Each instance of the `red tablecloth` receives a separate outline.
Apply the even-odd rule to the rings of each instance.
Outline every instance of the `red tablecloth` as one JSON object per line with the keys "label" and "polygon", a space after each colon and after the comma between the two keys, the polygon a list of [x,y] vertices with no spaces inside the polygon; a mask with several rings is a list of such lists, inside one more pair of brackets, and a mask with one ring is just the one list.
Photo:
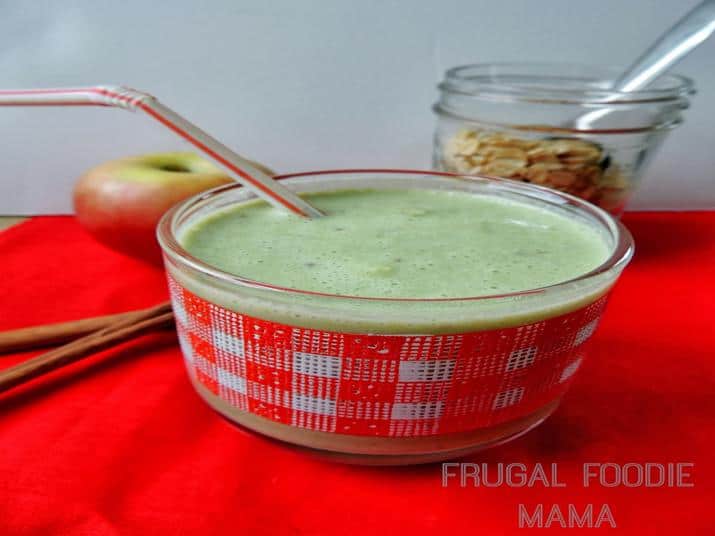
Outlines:
{"label": "red tablecloth", "polygon": [[[624,220],[636,237],[638,254],[617,286],[589,357],[561,407],[545,424],[513,443],[471,456],[466,461],[490,465],[524,463],[529,470],[556,463],[563,488],[472,487],[463,488],[453,479],[443,489],[440,464],[402,468],[368,468],[327,463],[232,427],[202,403],[187,382],[178,348],[166,335],[151,335],[38,380],[0,396],[0,534],[240,534],[387,533],[518,534],[518,504],[523,504],[530,515],[543,503],[545,524],[554,503],[567,515],[570,502],[581,512],[591,503],[595,514],[607,503],[619,529],[628,534],[715,534],[713,439],[715,432],[715,213],[630,213]],[[84,234],[71,218],[37,218],[0,234],[0,330],[138,308],[167,298],[163,273],[105,249]],[[692,463],[692,488],[581,486],[583,462],[646,463]],[[0,357],[0,366],[10,365],[31,355]]]}

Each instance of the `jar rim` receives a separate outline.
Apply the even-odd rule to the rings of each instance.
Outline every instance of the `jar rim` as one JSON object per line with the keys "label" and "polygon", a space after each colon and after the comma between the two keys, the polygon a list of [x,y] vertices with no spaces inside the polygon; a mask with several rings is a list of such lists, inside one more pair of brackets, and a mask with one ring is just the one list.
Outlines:
{"label": "jar rim", "polygon": [[[611,234],[614,245],[610,256],[594,269],[573,278],[543,287],[499,294],[444,298],[403,298],[345,295],[298,289],[250,279],[221,270],[194,256],[183,247],[178,238],[180,219],[197,206],[206,204],[237,189],[248,192],[238,183],[220,186],[194,196],[176,205],[164,214],[157,226],[156,236],[163,252],[172,261],[191,268],[205,275],[235,286],[281,293],[285,295],[310,296],[329,299],[400,303],[450,303],[484,301],[528,296],[553,292],[575,283],[585,281],[613,270],[620,270],[630,261],[634,252],[633,238],[625,226],[605,211],[578,197],[544,187],[486,175],[461,175],[445,172],[417,170],[387,169],[343,169],[306,172],[279,175],[274,178],[290,183],[291,179],[303,179],[311,177],[328,175],[345,176],[349,174],[406,176],[429,177],[440,177],[462,181],[480,181],[488,183],[498,190],[523,195],[557,206],[566,205],[575,210],[589,215]],[[255,194],[247,193],[248,199],[255,198]]]}
{"label": "jar rim", "polygon": [[607,104],[611,106],[625,103],[632,104],[682,100],[695,93],[694,82],[690,78],[677,74],[665,74],[643,90],[627,92],[610,89],[608,84],[617,78],[624,70],[618,67],[575,63],[545,62],[498,62],[468,64],[450,68],[446,71],[444,80],[438,85],[440,90],[478,98],[560,104]]}

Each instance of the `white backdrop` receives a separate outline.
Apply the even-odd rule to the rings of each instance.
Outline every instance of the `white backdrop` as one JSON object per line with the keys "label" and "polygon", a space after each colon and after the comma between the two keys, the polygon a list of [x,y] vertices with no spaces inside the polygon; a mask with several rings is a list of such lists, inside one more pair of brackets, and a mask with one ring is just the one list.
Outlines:
{"label": "white backdrop", "polygon": [[[559,60],[625,64],[692,5],[695,0],[502,0],[388,1],[384,0],[240,1],[46,1],[0,0],[0,88],[45,87],[108,83],[124,84],[148,91],[239,151],[284,172],[337,167],[429,167],[434,118],[429,108],[436,98],[435,85],[447,67],[470,62]],[[118,110],[86,108],[58,109],[0,108],[0,214],[69,212],[71,185],[78,174],[104,160],[132,154],[184,147],[182,143],[144,117]],[[677,71],[694,78],[699,90],[685,124],[671,135],[650,170],[631,208],[715,208],[715,40],[708,42],[681,63]]]}

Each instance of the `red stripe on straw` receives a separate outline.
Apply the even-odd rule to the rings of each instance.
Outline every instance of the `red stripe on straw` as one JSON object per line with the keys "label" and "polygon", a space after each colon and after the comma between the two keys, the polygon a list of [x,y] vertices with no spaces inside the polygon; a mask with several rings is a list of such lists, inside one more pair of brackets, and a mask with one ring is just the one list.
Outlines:
{"label": "red stripe on straw", "polygon": [[[199,129],[176,115],[176,120],[181,119],[178,125],[171,118],[174,113],[167,108],[165,112],[168,116],[161,112],[163,108],[151,95],[128,88],[119,88],[97,86],[84,88],[65,88],[10,90],[0,90],[0,105],[49,106],[88,106],[95,105],[111,107],[116,106],[134,109],[140,109],[243,179],[246,184],[257,190],[263,196],[304,217],[311,217],[322,214],[316,209],[314,215],[309,204],[305,204],[291,192],[285,192],[285,197],[258,178],[253,176],[216,151],[224,147],[219,142],[213,140],[217,145],[217,150],[211,148],[179,125],[184,122],[201,133]],[[13,101],[12,97],[18,97],[18,101]],[[266,181],[271,181],[270,177],[266,177]],[[43,95],[47,101],[43,103]],[[77,94],[77,100],[72,96]],[[203,134],[210,140],[210,136]],[[236,155],[239,161],[243,160]]]}
{"label": "red stripe on straw", "polygon": [[269,195],[274,199],[282,204],[287,208],[305,217],[309,217],[302,209],[285,199],[275,196],[273,191],[268,188],[262,183],[258,181],[244,171],[238,168],[220,155],[198,140],[194,138],[189,134],[161,115],[143,102],[138,102],[137,106],[176,133],[198,147],[205,152],[262,191]]}
{"label": "red stripe on straw", "polygon": [[305,217],[310,217],[304,210],[285,199],[281,197],[276,197],[273,191],[244,171],[237,167],[200,141],[195,138],[162,115],[157,112],[149,105],[138,99],[125,95],[118,94],[104,88],[92,88],[92,92],[109,97],[114,98],[140,108],[168,128],[180,136],[193,144],[243,178],[254,186],[270,196],[290,210]]}

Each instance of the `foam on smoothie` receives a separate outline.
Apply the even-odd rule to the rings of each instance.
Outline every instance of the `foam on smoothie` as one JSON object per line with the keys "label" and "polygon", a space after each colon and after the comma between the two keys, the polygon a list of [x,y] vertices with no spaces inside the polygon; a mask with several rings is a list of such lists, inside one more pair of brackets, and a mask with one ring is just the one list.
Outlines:
{"label": "foam on smoothie", "polygon": [[181,237],[182,244],[191,254],[224,271],[253,280],[296,289],[355,296],[418,298],[464,297],[505,293],[542,287],[571,279],[592,270],[606,260],[610,248],[595,228],[583,221],[525,203],[491,195],[487,196],[464,192],[416,189],[404,190],[377,190],[365,189],[306,194],[305,199],[326,213],[327,217],[309,220],[273,208],[261,201],[252,201],[213,213],[192,225]]}

